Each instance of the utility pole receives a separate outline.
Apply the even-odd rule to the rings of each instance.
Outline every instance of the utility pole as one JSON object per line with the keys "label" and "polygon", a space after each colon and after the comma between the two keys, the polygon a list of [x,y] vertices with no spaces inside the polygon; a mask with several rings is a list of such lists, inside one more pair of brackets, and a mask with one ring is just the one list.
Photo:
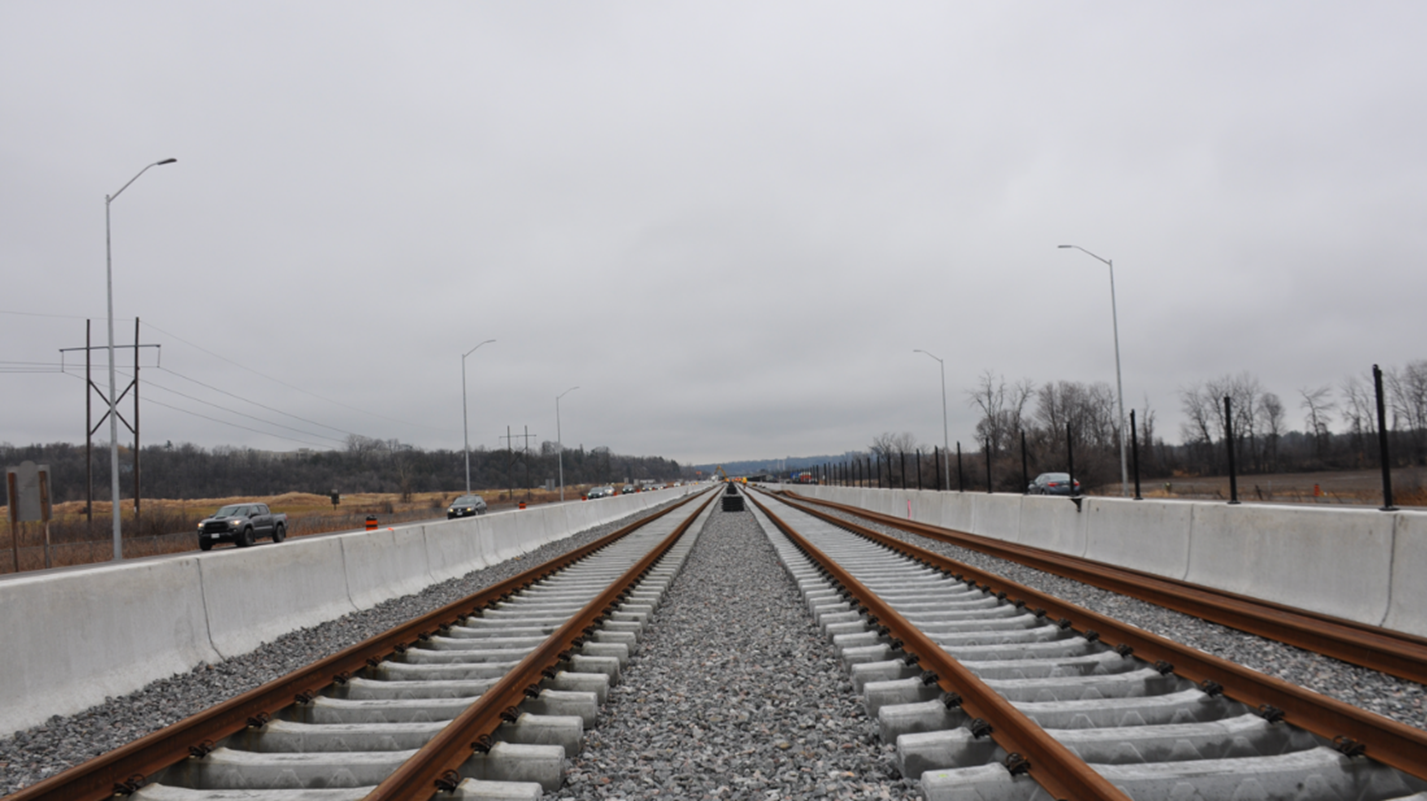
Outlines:
{"label": "utility pole", "polygon": [[[127,346],[115,345],[115,349],[134,348],[134,371],[131,380],[112,403],[101,387],[94,382],[92,375],[92,350],[108,350],[108,347],[94,347],[91,342],[91,320],[86,319],[86,343],[84,347],[61,348],[62,360],[65,353],[83,351],[86,355],[85,375],[86,385],[86,515],[87,525],[92,528],[93,480],[92,437],[109,418],[109,410],[96,423],[92,419],[92,398],[96,393],[107,408],[113,409],[115,418],[134,435],[133,467],[134,479],[133,493],[136,518],[140,510],[140,468],[139,383],[139,352],[141,348],[152,348],[160,352],[161,344],[139,344],[140,320],[135,318],[135,344]],[[133,425],[116,411],[118,402],[133,392]],[[119,499],[115,496],[113,503],[118,505]]]}
{"label": "utility pole", "polygon": [[[508,453],[508,467],[507,471],[508,481],[508,491],[510,499],[513,499],[513,441],[514,437],[511,433],[510,426],[507,426],[507,435],[497,438],[506,440]],[[524,428],[525,433],[521,435],[523,442],[522,456],[525,461],[527,499],[529,499],[529,474],[528,463],[529,439],[538,435],[529,433],[527,424]]]}
{"label": "utility pole", "polygon": [[507,477],[508,489],[507,500],[513,500],[513,478],[512,474],[513,464],[513,452],[512,448],[513,438],[510,432],[510,427],[508,424],[507,429],[507,434],[502,438],[506,440],[508,453],[507,466]]}
{"label": "utility pole", "polygon": [[528,424],[524,428],[524,437],[523,458],[525,473],[525,477],[527,500],[530,500],[531,494],[531,489],[529,465],[529,441],[532,435],[528,432]]}

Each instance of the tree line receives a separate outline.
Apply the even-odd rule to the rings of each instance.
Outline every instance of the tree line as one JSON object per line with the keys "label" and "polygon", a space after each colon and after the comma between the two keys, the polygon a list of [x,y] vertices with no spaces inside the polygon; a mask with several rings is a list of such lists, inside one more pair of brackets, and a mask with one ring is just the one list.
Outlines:
{"label": "tree line", "polygon": [[[445,449],[426,450],[394,440],[380,440],[350,435],[343,449],[274,452],[227,446],[207,448],[189,443],[144,446],[139,455],[141,494],[146,498],[184,499],[274,495],[295,491],[317,493],[389,492],[407,496],[419,492],[457,492],[466,488],[465,452]],[[558,479],[557,445],[547,441],[538,449],[473,449],[470,453],[471,488],[487,492],[543,486],[547,479]],[[673,460],[660,457],[618,455],[606,447],[580,448],[564,449],[563,468],[566,485],[647,480],[668,481],[681,478],[681,467]],[[53,501],[83,501],[86,496],[86,462],[84,445],[57,443],[21,446],[0,443],[0,461],[11,467],[26,460],[49,465]],[[96,444],[92,458],[94,500],[110,500],[109,444]],[[121,497],[130,497],[133,485],[133,451],[121,447],[120,460]]]}
{"label": "tree line", "polygon": [[[975,388],[967,391],[967,404],[979,413],[974,442],[964,442],[959,471],[955,449],[940,466],[934,456],[940,448],[919,442],[911,433],[884,433],[874,437],[861,463],[855,456],[828,468],[836,475],[876,483],[899,485],[935,487],[938,469],[947,475],[942,484],[986,490],[989,458],[991,487],[999,491],[1023,491],[1025,474],[1067,471],[1072,448],[1076,478],[1088,489],[1114,483],[1120,479],[1118,404],[1113,388],[1105,382],[1058,381],[1038,384],[1028,379],[1011,382],[989,370],[979,376]],[[1166,442],[1156,428],[1156,413],[1147,400],[1134,412],[1142,478],[1214,475],[1227,473],[1225,397],[1229,397],[1237,469],[1245,474],[1375,468],[1380,463],[1375,383],[1370,372],[1347,376],[1336,384],[1300,388],[1288,402],[1265,388],[1257,377],[1247,372],[1198,381],[1178,389],[1178,399],[1184,416],[1178,445]],[[1392,466],[1427,465],[1427,359],[1383,370],[1384,405]]]}

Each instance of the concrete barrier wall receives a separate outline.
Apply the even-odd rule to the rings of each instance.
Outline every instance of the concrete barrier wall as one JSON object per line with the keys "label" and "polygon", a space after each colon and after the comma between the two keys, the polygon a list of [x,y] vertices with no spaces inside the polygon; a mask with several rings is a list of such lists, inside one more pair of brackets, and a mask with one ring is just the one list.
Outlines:
{"label": "concrete barrier wall", "polygon": [[[220,657],[224,658],[248,652],[285,633],[339,617],[358,609],[351,601],[343,545],[339,537],[306,537],[288,540],[280,547],[255,547],[242,550],[221,548],[196,560],[201,590],[200,607],[205,612],[208,638]],[[254,594],[253,587],[262,586],[261,594]]]}
{"label": "concrete barrier wall", "polygon": [[1065,498],[977,493],[911,493],[904,491],[785,484],[785,490],[903,517],[907,515],[905,496],[941,495],[941,502],[917,496],[912,503],[912,517],[921,522],[1123,566],[1427,637],[1427,512],[1253,504],[1230,505],[1220,502],[1086,498],[1080,511]]}
{"label": "concrete barrier wall", "polygon": [[0,580],[0,641],[8,644],[0,659],[0,737],[41,723],[50,716],[72,714],[170,675],[248,652],[285,633],[321,623],[531,551],[551,542],[705,488],[690,486],[584,502],[578,500],[455,520],[381,528],[376,531],[290,539],[278,546],[261,542],[257,547],[24,574]]}
{"label": "concrete barrier wall", "polygon": [[188,670],[202,662],[219,660],[209,640],[197,557],[189,557],[43,574],[23,574],[0,582],[0,641],[6,644],[0,655],[0,732],[7,733],[43,722],[51,715],[72,713],[143,686],[152,680]]}
{"label": "concrete barrier wall", "polygon": [[1427,636],[1427,583],[1427,514],[1398,514],[1394,539],[1389,610],[1384,623],[1386,627]]}
{"label": "concrete barrier wall", "polygon": [[1178,579],[1185,579],[1188,573],[1191,523],[1194,505],[1186,503],[1165,503],[1144,501],[1127,505],[1118,499],[1091,498],[1084,502],[1085,515],[1095,523],[1087,524],[1085,557]]}
{"label": "concrete barrier wall", "polygon": [[1369,509],[1320,510],[1311,508],[1215,504],[1204,503],[1193,507],[1188,581],[1368,623],[1381,624],[1386,617],[1392,577],[1394,516]]}

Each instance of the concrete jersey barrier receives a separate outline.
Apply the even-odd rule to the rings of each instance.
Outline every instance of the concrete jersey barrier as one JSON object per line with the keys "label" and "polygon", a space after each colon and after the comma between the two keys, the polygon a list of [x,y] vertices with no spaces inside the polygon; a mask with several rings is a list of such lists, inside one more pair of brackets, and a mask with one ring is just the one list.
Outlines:
{"label": "concrete jersey barrier", "polygon": [[1362,508],[1322,508],[1264,504],[1087,497],[1079,510],[1065,498],[1020,495],[855,488],[807,485],[779,485],[802,495],[906,517],[910,498],[912,520],[1132,568],[1373,625],[1427,637],[1427,534],[1427,512],[1412,510],[1388,512]]}
{"label": "concrete jersey barrier", "polygon": [[240,550],[228,549],[30,573],[0,579],[0,641],[8,643],[0,664],[0,736],[40,724],[52,715],[70,715],[168,676],[249,652],[281,635],[326,621],[523,554],[578,532],[706,488],[688,486],[585,502],[571,501],[466,518],[326,536],[302,537]]}

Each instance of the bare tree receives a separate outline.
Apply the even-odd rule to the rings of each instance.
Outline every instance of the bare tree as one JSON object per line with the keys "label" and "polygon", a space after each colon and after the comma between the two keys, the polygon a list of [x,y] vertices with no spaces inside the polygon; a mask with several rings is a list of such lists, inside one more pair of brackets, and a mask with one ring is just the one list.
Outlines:
{"label": "bare tree", "polygon": [[1328,384],[1314,389],[1300,388],[1299,392],[1302,399],[1301,408],[1306,410],[1305,424],[1314,443],[1315,455],[1320,458],[1325,456],[1331,434],[1328,424],[1329,417],[1336,407],[1331,398],[1332,390]]}
{"label": "bare tree", "polygon": [[1367,456],[1368,441],[1376,434],[1375,397],[1373,392],[1360,377],[1350,375],[1339,384],[1343,400],[1340,410],[1352,439],[1352,449],[1355,460],[1360,464],[1366,460]]}
{"label": "bare tree", "polygon": [[873,442],[869,449],[874,453],[884,458],[888,458],[899,453],[915,451],[918,447],[916,440],[913,434],[905,432],[895,434],[891,432],[884,432],[874,437]]}
{"label": "bare tree", "polygon": [[[895,434],[888,431],[874,437],[869,450],[887,466],[881,469],[887,470],[889,479],[896,481],[895,476],[900,476],[902,454],[914,454],[919,447],[913,434],[906,432]],[[874,470],[878,469],[874,460]]]}
{"label": "bare tree", "polygon": [[1284,432],[1284,419],[1285,411],[1282,401],[1275,393],[1266,392],[1261,395],[1258,410],[1260,428],[1264,435],[1263,456],[1264,467],[1270,472],[1278,469],[1278,447],[1280,438]]}
{"label": "bare tree", "polygon": [[1008,386],[1003,376],[997,376],[989,370],[981,374],[977,389],[967,391],[969,406],[980,409],[982,416],[976,428],[979,440],[990,447],[993,457],[999,452],[1011,449],[1025,427],[1025,409],[1034,392],[1034,385],[1027,379]]}
{"label": "bare tree", "polygon": [[1412,445],[1414,461],[1419,464],[1427,463],[1427,359],[1410,362],[1401,370],[1389,369],[1385,374],[1394,420],[1394,428],[1404,428]]}

